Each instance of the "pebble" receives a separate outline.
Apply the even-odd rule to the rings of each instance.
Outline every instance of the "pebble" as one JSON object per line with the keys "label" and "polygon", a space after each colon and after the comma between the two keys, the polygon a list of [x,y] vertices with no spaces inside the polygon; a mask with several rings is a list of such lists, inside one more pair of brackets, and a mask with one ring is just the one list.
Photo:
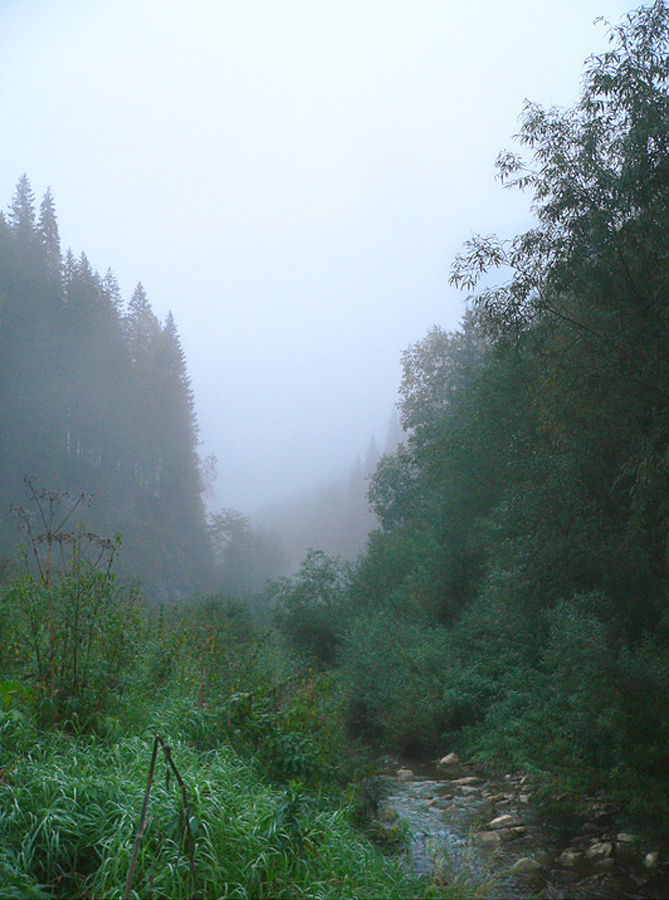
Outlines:
{"label": "pebble", "polygon": [[458,768],[460,765],[460,760],[457,754],[452,752],[441,758],[437,763],[438,766],[444,768]]}

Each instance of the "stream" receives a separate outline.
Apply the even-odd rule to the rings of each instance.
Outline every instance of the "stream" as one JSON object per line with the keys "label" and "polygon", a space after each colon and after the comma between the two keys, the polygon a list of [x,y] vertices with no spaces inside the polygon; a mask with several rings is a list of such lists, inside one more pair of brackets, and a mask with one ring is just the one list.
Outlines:
{"label": "stream", "polygon": [[605,803],[590,802],[586,816],[563,822],[542,818],[532,800],[532,785],[527,776],[493,776],[458,763],[447,772],[434,765],[414,764],[384,777],[385,796],[380,806],[379,821],[389,834],[408,832],[406,862],[416,873],[428,875],[443,883],[454,883],[465,892],[469,890],[484,898],[570,900],[601,898],[612,900],[662,900],[669,897],[669,869],[652,847],[645,846],[635,835],[614,830],[612,811]]}

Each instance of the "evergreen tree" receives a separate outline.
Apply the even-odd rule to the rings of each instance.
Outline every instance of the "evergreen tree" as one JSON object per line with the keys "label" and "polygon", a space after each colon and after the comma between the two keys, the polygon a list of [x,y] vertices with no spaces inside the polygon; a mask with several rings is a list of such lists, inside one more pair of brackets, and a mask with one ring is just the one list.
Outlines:
{"label": "evergreen tree", "polygon": [[60,280],[61,268],[61,254],[59,233],[56,214],[51,189],[47,188],[40,206],[40,212],[37,230],[46,261],[47,268],[51,276]]}
{"label": "evergreen tree", "polygon": [[36,225],[32,191],[27,176],[21,177],[7,218],[0,215],[0,434],[0,552],[12,547],[14,539],[6,514],[10,503],[20,497],[24,475],[37,476],[46,487],[94,493],[95,505],[90,524],[101,533],[121,532],[124,537],[123,572],[143,579],[153,597],[184,594],[207,581],[212,566],[202,504],[195,406],[183,351],[172,314],[162,329],[140,283],[136,288],[125,316],[118,283],[110,269],[102,279],[83,252],[77,260],[69,249],[62,264],[55,206],[50,190],[45,193]]}
{"label": "evergreen tree", "polygon": [[9,221],[15,238],[21,243],[27,245],[35,243],[36,239],[35,206],[35,197],[28,178],[25,172],[20,178],[17,184],[15,194],[10,204]]}
{"label": "evergreen tree", "polygon": [[121,294],[120,287],[113,272],[110,267],[102,280],[102,288],[107,300],[113,308],[116,314],[120,317],[123,311],[123,300]]}
{"label": "evergreen tree", "polygon": [[140,368],[149,368],[151,355],[155,347],[160,329],[160,324],[152,309],[143,285],[139,282],[136,287],[129,302],[126,318],[126,329],[132,364]]}

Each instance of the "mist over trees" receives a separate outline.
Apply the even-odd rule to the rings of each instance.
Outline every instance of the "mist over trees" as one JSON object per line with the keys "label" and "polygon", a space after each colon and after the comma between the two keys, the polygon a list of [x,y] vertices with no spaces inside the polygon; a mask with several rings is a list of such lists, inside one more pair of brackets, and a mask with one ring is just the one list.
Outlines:
{"label": "mist over trees", "polygon": [[[404,353],[400,407],[407,443],[381,459],[371,480],[370,500],[381,525],[335,598],[318,587],[322,561],[313,559],[278,593],[279,621],[298,647],[307,645],[324,666],[335,660],[348,687],[352,718],[359,732],[406,752],[437,752],[446,746],[550,774],[560,787],[614,787],[637,812],[649,796],[666,796],[669,746],[669,487],[669,10],[658,0],[611,29],[611,49],[587,62],[580,103],[572,109],[545,109],[527,102],[518,135],[521,153],[501,153],[497,165],[501,182],[529,193],[536,226],[511,240],[474,236],[451,269],[453,283],[472,293],[461,328],[451,334],[436,327]],[[487,287],[497,272],[505,278],[498,287]]]}
{"label": "mist over trees", "polygon": [[[381,454],[373,440],[366,457],[328,486],[266,512],[259,524],[232,508],[206,516],[201,496],[211,468],[199,458],[193,393],[174,317],[159,322],[140,283],[125,306],[113,275],[95,273],[84,255],[61,254],[54,202],[48,190],[38,208],[25,175],[0,225],[0,545],[9,553],[17,536],[9,511],[27,474],[47,486],[95,493],[87,528],[124,534],[126,572],[141,576],[155,597],[185,602],[147,605],[111,571],[120,543],[68,525],[81,500],[33,487],[19,516],[29,553],[0,587],[0,732],[8,762],[0,782],[3,816],[0,881],[15,896],[118,896],[121,886],[183,899],[198,896],[452,897],[490,895],[489,860],[501,859],[507,878],[509,856],[485,856],[485,882],[471,882],[467,867],[443,868],[439,841],[434,841],[435,877],[408,882],[399,859],[376,858],[363,834],[395,852],[405,843],[406,829],[381,809],[370,776],[398,760],[441,760],[446,790],[423,778],[413,797],[425,811],[440,793],[457,810],[472,789],[478,821],[503,808],[465,849],[515,844],[534,870],[528,891],[550,866],[557,892],[574,887],[576,896],[621,896],[619,873],[627,868],[633,897],[666,897],[669,824],[669,5],[657,0],[610,29],[610,49],[586,62],[580,102],[571,110],[525,105],[515,151],[499,154],[497,168],[501,184],[527,192],[536,224],[511,240],[473,236],[453,264],[451,282],[469,293],[467,311],[455,332],[436,327],[404,351],[399,411]],[[170,778],[156,780],[150,820],[146,815],[160,745],[181,793],[169,796]],[[59,573],[52,565],[55,546],[73,550]]]}
{"label": "mist over trees", "polygon": [[346,476],[250,517],[244,513],[226,508],[207,516],[203,502],[205,483],[212,478],[198,452],[198,425],[187,363],[172,312],[160,323],[142,284],[138,283],[126,305],[111,269],[103,277],[93,270],[85,254],[62,253],[54,199],[48,188],[37,210],[29,178],[22,175],[6,216],[0,214],[0,392],[4,427],[0,442],[0,554],[11,559],[19,539],[9,507],[24,500],[23,478],[27,476],[48,489],[90,493],[93,502],[85,520],[102,534],[121,533],[124,542],[117,569],[128,576],[141,578],[149,597],[176,598],[210,586],[234,596],[248,596],[261,590],[266,582],[296,569],[310,547],[355,559],[376,522],[367,502],[368,481],[380,456],[373,438],[364,461],[358,459]]}
{"label": "mist over trees", "polygon": [[9,505],[24,500],[23,477],[35,478],[44,488],[90,493],[95,499],[85,519],[101,533],[121,532],[125,546],[118,565],[126,574],[141,578],[151,596],[188,594],[211,578],[212,560],[205,524],[195,408],[186,362],[173,314],[161,323],[155,315],[143,287],[139,283],[126,307],[111,270],[102,276],[93,270],[84,252],[76,259],[69,250],[62,257],[54,199],[48,189],[37,211],[30,183],[25,173],[19,180],[6,217],[0,214],[0,391],[3,426],[0,436],[0,552],[11,557],[18,540]]}
{"label": "mist over trees", "polygon": [[[277,536],[285,552],[291,571],[296,571],[300,563],[310,549],[320,550],[331,556],[339,556],[352,562],[364,549],[369,535],[380,523],[370,506],[368,496],[371,478],[379,462],[381,455],[376,439],[371,437],[364,459],[358,457],[348,471],[321,484],[258,511],[255,516],[258,522]],[[389,422],[382,453],[393,453],[404,438],[398,416],[394,411]]]}

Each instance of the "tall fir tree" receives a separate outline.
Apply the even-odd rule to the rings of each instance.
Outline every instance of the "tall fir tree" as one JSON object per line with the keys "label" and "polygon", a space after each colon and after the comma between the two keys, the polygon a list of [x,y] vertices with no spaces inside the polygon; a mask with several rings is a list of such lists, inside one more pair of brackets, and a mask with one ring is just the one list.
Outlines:
{"label": "tall fir tree", "polygon": [[59,232],[53,197],[49,186],[41,202],[37,231],[44,254],[48,272],[51,277],[60,281],[62,264]]}
{"label": "tall fir tree", "polygon": [[35,203],[35,197],[29,180],[25,172],[20,178],[17,184],[15,194],[10,205],[9,220],[15,239],[24,244],[33,244],[36,239]]}

